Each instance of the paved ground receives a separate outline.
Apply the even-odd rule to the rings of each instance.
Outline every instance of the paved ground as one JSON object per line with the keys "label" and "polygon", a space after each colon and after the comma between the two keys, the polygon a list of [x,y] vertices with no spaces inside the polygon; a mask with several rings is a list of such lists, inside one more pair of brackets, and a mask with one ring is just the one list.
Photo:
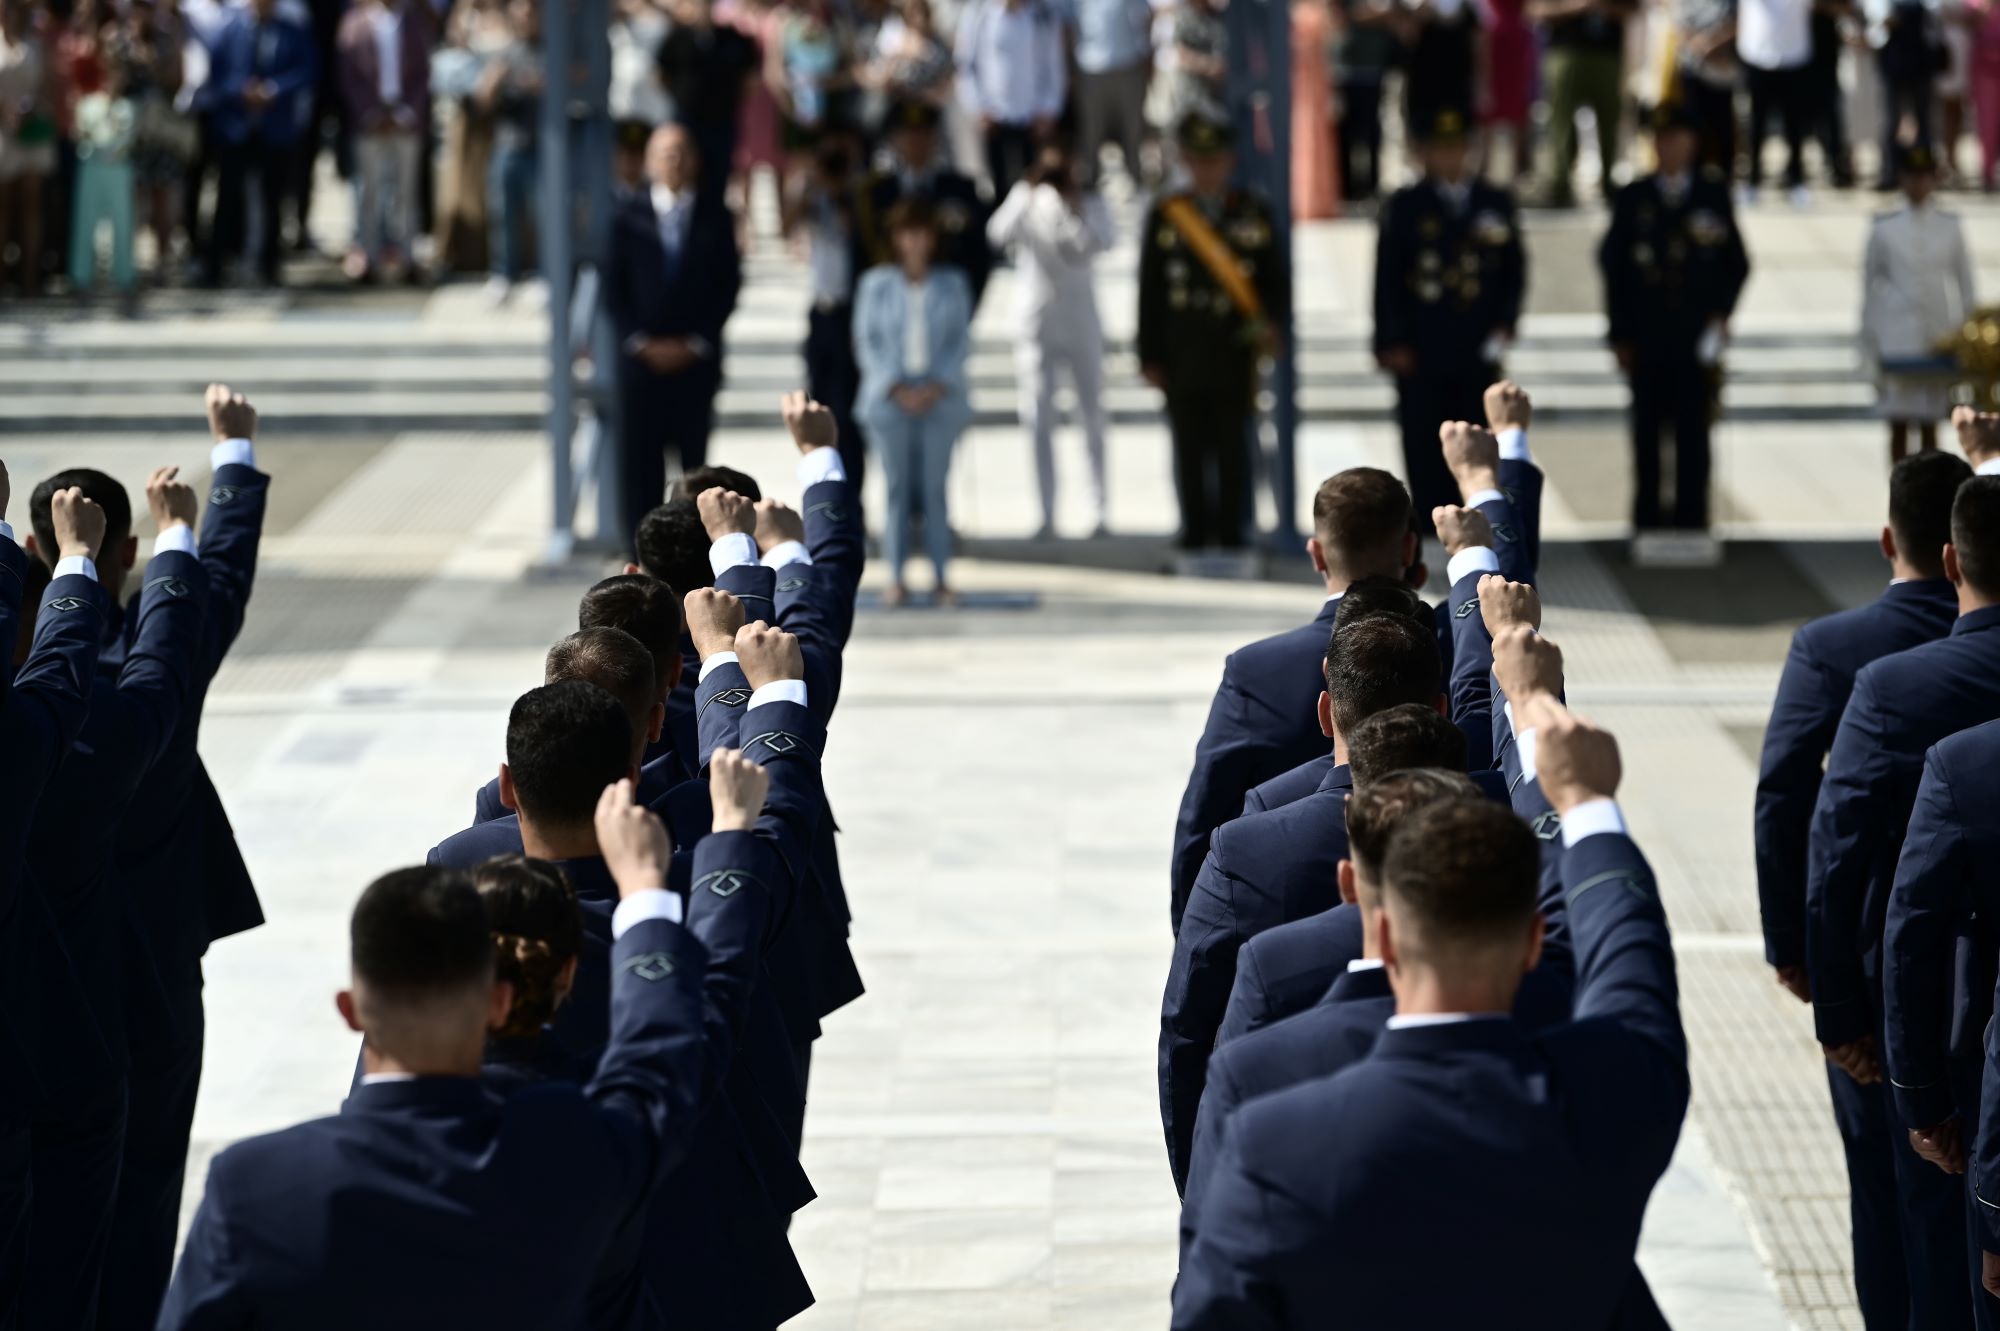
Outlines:
{"label": "paved ground", "polygon": [[[954,479],[971,605],[959,615],[881,612],[869,588],[828,763],[870,995],[832,1020],[816,1061],[806,1163],[821,1195],[793,1231],[822,1304],[796,1324],[819,1328],[1160,1327],[1172,1273],[1174,1210],[1157,1124],[1152,1055],[1166,954],[1165,857],[1180,784],[1224,652],[1311,612],[1302,559],[1251,585],[1191,584],[1153,576],[1171,518],[1164,438],[1126,362],[1115,380],[1114,540],[1036,546],[1028,450],[1012,426],[1004,275],[985,304],[975,368],[980,416]],[[272,923],[210,956],[211,1046],[193,1177],[220,1144],[337,1105],[354,1051],[329,1002],[342,977],[343,920],[358,887],[464,824],[472,790],[498,763],[506,704],[530,683],[595,567],[537,568],[548,503],[531,320],[487,314],[459,288],[427,298],[168,301],[140,324],[38,317],[0,325],[0,448],[18,478],[83,458],[133,479],[161,459],[203,470],[190,389],[220,374],[265,400],[276,510],[251,624],[211,697],[204,747],[258,876]],[[1661,872],[1680,952],[1697,1092],[1680,1159],[1655,1197],[1642,1259],[1676,1325],[1701,1328],[1858,1327],[1847,1285],[1842,1178],[1807,1013],[1769,982],[1757,940],[1749,820],[1756,747],[1787,634],[1804,617],[1872,595],[1883,577],[1867,541],[1881,520],[1883,453],[1850,348],[1856,257],[1870,199],[1828,199],[1807,215],[1770,207],[1748,219],[1759,267],[1743,315],[1717,475],[1730,561],[1717,573],[1664,575],[1630,569],[1616,546],[1626,480],[1610,363],[1595,341],[1591,213],[1535,219],[1535,309],[1514,366],[1548,410],[1535,442],[1551,474],[1544,584],[1551,632],[1569,651],[1576,704],[1615,728],[1627,745],[1631,816]],[[1337,467],[1396,455],[1362,348],[1370,229],[1344,222],[1301,235],[1308,420],[1299,451],[1302,489]],[[802,293],[797,268],[766,243],[736,323],[720,457],[774,480],[789,473],[767,406],[793,377]],[[1988,291],[2000,290],[2000,211],[1982,207],[1972,228]],[[1130,338],[1131,286],[1121,259],[1101,281],[1113,338]],[[1063,531],[1088,526],[1068,454]]]}

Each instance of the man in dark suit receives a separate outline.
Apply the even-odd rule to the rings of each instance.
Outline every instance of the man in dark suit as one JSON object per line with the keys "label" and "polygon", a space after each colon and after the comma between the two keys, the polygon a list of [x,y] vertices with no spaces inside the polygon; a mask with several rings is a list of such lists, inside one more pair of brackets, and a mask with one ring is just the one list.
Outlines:
{"label": "man in dark suit", "polygon": [[[196,549],[210,585],[200,648],[181,713],[167,746],[145,776],[118,832],[117,867],[129,889],[128,910],[147,959],[127,972],[127,1025],[131,1052],[128,1117],[107,1266],[120,1274],[101,1291],[100,1322],[105,1331],[151,1325],[171,1273],[205,1038],[202,959],[212,942],[261,925],[263,912],[223,806],[197,750],[207,690],[246,621],[271,483],[256,461],[257,410],[243,395],[217,383],[206,391],[205,404],[212,439],[210,489]],[[136,621],[127,620],[128,647]]]}
{"label": "man in dark suit", "polygon": [[1263,930],[1337,906],[1337,866],[1347,851],[1342,806],[1353,785],[1347,739],[1365,719],[1399,704],[1413,703],[1441,710],[1445,706],[1436,642],[1426,627],[1402,616],[1382,615],[1363,619],[1333,635],[1325,660],[1325,691],[1317,702],[1323,731],[1332,741],[1335,762],[1314,794],[1275,810],[1235,820],[1217,831],[1188,900],[1162,999],[1159,1075],[1162,1118],[1177,1189],[1185,1184],[1188,1155],[1208,1057],[1224,1013],[1242,943]]}
{"label": "man in dark suit", "polygon": [[697,190],[699,154],[687,129],[668,124],[655,131],[645,153],[649,189],[627,201],[614,215],[605,272],[606,308],[618,340],[622,500],[626,531],[635,531],[643,517],[661,501],[666,489],[665,449],[673,449],[683,472],[705,463],[715,397],[722,381],[723,329],[736,303],[742,273],[733,222],[721,199]]}
{"label": "man in dark suit", "polygon": [[[0,738],[8,757],[0,776],[0,1004],[17,1017],[0,1028],[0,1056],[15,1073],[0,1083],[0,1309],[14,1310],[22,1299],[31,1193],[32,1114],[37,1083],[25,1018],[35,997],[29,976],[29,915],[21,899],[21,860],[42,792],[85,724],[106,606],[93,563],[105,535],[105,512],[75,487],[51,496],[51,514],[58,557],[53,571],[24,553],[5,517],[11,486],[4,464],[0,462],[0,652]],[[39,596],[31,635],[23,635],[20,614],[25,594]],[[14,1327],[10,1312],[0,1314],[0,1326]]]}
{"label": "man in dark suit", "polygon": [[883,125],[893,160],[889,169],[872,173],[857,187],[852,232],[855,274],[894,259],[887,227],[891,210],[905,198],[930,201],[938,224],[936,264],[954,266],[963,271],[971,288],[975,311],[995,262],[987,232],[987,211],[974,180],[952,168],[939,146],[940,109],[926,101],[906,100],[891,105]]}
{"label": "man in dark suit", "polygon": [[1483,390],[1500,377],[1499,363],[1518,323],[1526,288],[1526,261],[1512,194],[1481,179],[1471,167],[1465,121],[1458,111],[1446,109],[1415,128],[1425,176],[1394,193],[1381,209],[1374,286],[1373,350],[1378,364],[1395,378],[1398,398],[1397,417],[1418,521],[1428,532],[1433,508],[1453,501],[1451,480],[1433,444],[1442,421],[1478,419]]}
{"label": "man in dark suit", "polygon": [[[1872,661],[1948,635],[1958,612],[1958,594],[1944,574],[1941,552],[1950,539],[1952,501],[1971,469],[1955,455],[1924,451],[1897,464],[1889,479],[1888,520],[1879,538],[1892,580],[1876,601],[1807,623],[1794,635],[1765,733],[1754,817],[1756,858],[1765,952],[1780,984],[1802,1001],[1808,1001],[1806,892],[1810,829],[1827,756],[1859,671]],[[1892,1159],[1886,1138],[1892,1130],[1888,1088],[1878,1081],[1860,1082],[1831,1065],[1827,1077],[1846,1157],[1857,1294],[1870,1326],[1898,1326],[1907,1318],[1908,1297]]]}
{"label": "man in dark suit", "polygon": [[[715,830],[699,850],[703,882],[730,874],[735,891],[694,891],[686,904],[665,888],[670,845],[657,819],[633,802],[629,783],[609,787],[600,803],[595,833],[619,895],[609,923],[607,1041],[588,1087],[558,1082],[491,1099],[478,1082],[486,1033],[505,1017],[512,990],[494,979],[494,952],[477,892],[461,873],[435,868],[399,870],[370,885],[353,913],[352,986],[338,997],[343,1017],[366,1037],[366,1075],[339,1115],[236,1144],[217,1157],[159,1325],[170,1330],[222,1325],[300,1328],[577,1325],[605,1279],[604,1255],[631,1252],[631,1221],[685,1156],[704,1107],[720,1084],[755,948],[743,944],[763,930],[771,889],[733,860],[757,814],[759,781],[746,771],[740,785],[716,781]],[[627,1306],[637,1315],[637,1272],[626,1275]]]}
{"label": "man in dark suit", "polygon": [[[1887,910],[1883,956],[1884,1058],[1896,1108],[1912,1149],[1950,1176],[1966,1172],[1967,1148],[1981,1123],[1985,1030],[1993,1011],[1997,944],[1992,923],[2000,909],[1992,867],[2000,861],[2000,823],[1991,815],[2000,800],[2000,720],[1955,733],[1927,753]],[[1966,1197],[1972,1320],[1983,1331],[2000,1323],[2000,1303],[1983,1288],[1983,1249],[1995,1249],[1975,1180]]]}
{"label": "man in dark suit", "polygon": [[[115,629],[100,649],[85,725],[48,784],[27,840],[25,866],[35,932],[29,943],[33,1060],[40,1086],[33,1116],[33,1200],[30,1219],[30,1259],[21,1306],[25,1325],[92,1326],[112,1220],[127,1109],[126,977],[148,961],[143,941],[129,936],[129,887],[114,869],[116,833],[146,774],[170,741],[198,667],[208,577],[194,550],[195,495],[170,466],[155,470],[145,491],[159,535],[145,574],[129,651]],[[137,556],[129,500],[121,484],[100,472],[81,469],[59,473],[38,486],[31,501],[35,554],[58,549],[53,496],[75,486],[107,514],[106,532],[94,562],[114,606]]]}
{"label": "man in dark suit", "polygon": [[[2000,716],[2000,477],[1975,476],[1959,487],[1953,503],[1943,571],[1957,590],[1959,615],[1947,636],[1877,660],[1859,670],[1834,738],[1812,818],[1806,897],[1806,960],[1817,1035],[1840,1074],[1866,1086],[1879,1081],[1883,1012],[1881,987],[1884,918],[1926,751],[1949,734]],[[1966,1224],[1960,1187],[1916,1154],[1904,1132],[1892,1130],[1886,1106],[1874,1144],[1891,1160],[1911,1325],[1960,1326],[1968,1317],[1963,1264]]]}
{"label": "man in dark suit", "polygon": [[310,30],[279,13],[277,0],[254,0],[228,20],[211,47],[209,75],[201,94],[220,161],[216,213],[203,263],[203,283],[218,286],[225,257],[241,254],[245,245],[249,177],[256,176],[259,182],[261,231],[257,244],[258,273],[266,286],[282,283],[281,223],[295,175],[295,158],[319,76],[319,54]]}
{"label": "man in dark suit", "polygon": [[[1369,1326],[1610,1326],[1625,1301],[1646,1201],[1673,1152],[1690,1091],[1670,938],[1651,873],[1628,836],[1614,800],[1620,766],[1615,743],[1541,696],[1525,702],[1539,738],[1540,778],[1564,824],[1565,873],[1580,965],[1576,1021],[1533,1034],[1507,1014],[1540,948],[1536,837],[1515,815],[1483,799],[1433,804],[1400,821],[1385,853],[1376,940],[1397,1004],[1371,1056],[1341,1072],[1244,1104],[1224,1129],[1174,1299],[1175,1328]],[[1435,1255],[1408,1238],[1444,1213],[1508,1217],[1454,1252],[1452,1279],[1438,1279]]]}

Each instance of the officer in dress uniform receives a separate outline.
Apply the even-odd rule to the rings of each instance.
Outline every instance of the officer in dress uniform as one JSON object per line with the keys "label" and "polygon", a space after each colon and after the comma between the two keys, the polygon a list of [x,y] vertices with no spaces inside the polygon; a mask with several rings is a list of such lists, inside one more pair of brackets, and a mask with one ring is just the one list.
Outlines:
{"label": "officer in dress uniform", "polygon": [[[1709,518],[1710,432],[1720,388],[1719,362],[1727,324],[1749,273],[1749,261],[1734,217],[1728,177],[1719,167],[1697,165],[1698,128],[1687,106],[1670,102],[1655,114],[1657,170],[1620,190],[1599,256],[1605,284],[1610,341],[1631,388],[1631,421],[1635,468],[1634,526],[1642,534],[1663,528],[1706,533]],[[1670,422],[1675,436],[1673,503],[1662,503],[1661,435]]]}
{"label": "officer in dress uniform", "polygon": [[1379,365],[1395,377],[1398,397],[1397,418],[1417,519],[1429,533],[1433,507],[1455,503],[1459,496],[1437,450],[1439,425],[1448,420],[1481,420],[1483,391],[1501,377],[1499,362],[1518,322],[1526,285],[1526,265],[1512,193],[1479,178],[1470,166],[1465,116],[1447,106],[1419,122],[1418,149],[1425,177],[1391,195],[1381,212],[1375,280],[1373,350]]}
{"label": "officer in dress uniform", "polygon": [[1139,284],[1138,351],[1145,380],[1165,394],[1182,519],[1181,540],[1184,550],[1242,550],[1250,502],[1249,427],[1254,417],[1260,358],[1276,352],[1276,333],[1288,320],[1290,282],[1286,255],[1276,246],[1269,206],[1260,196],[1228,185],[1236,163],[1229,126],[1196,113],[1183,118],[1176,135],[1188,171],[1189,187],[1159,199],[1144,222]]}
{"label": "officer in dress uniform", "polygon": [[886,222],[893,205],[906,198],[924,198],[931,203],[938,222],[938,246],[934,263],[959,267],[971,286],[975,311],[992,268],[993,257],[986,230],[987,214],[974,180],[951,167],[939,152],[940,110],[933,104],[907,99],[893,105],[884,124],[893,157],[888,168],[871,173],[858,188],[851,233],[856,250],[853,270],[856,275],[872,266],[894,261]]}

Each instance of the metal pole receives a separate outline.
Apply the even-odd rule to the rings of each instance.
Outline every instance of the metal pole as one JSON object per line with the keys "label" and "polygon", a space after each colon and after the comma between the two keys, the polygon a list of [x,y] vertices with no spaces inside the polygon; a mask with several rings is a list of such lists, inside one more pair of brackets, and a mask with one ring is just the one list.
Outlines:
{"label": "metal pole", "polygon": [[542,204],[538,240],[539,265],[548,289],[548,431],[553,479],[553,509],[547,553],[551,563],[566,559],[574,547],[573,515],[576,495],[571,456],[575,427],[570,303],[575,248],[569,105],[575,92],[573,58],[576,42],[575,15],[569,4],[558,2],[544,6],[542,23],[545,71],[539,141]]}

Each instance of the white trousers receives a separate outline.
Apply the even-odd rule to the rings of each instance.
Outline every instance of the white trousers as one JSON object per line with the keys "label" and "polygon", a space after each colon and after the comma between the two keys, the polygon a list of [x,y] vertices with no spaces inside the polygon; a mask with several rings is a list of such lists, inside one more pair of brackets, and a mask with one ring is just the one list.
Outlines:
{"label": "white trousers", "polygon": [[1043,521],[1052,526],[1056,507],[1056,468],[1053,437],[1057,416],[1055,400],[1058,369],[1066,369],[1074,390],[1088,455],[1093,518],[1101,525],[1106,518],[1106,414],[1103,402],[1103,357],[1101,337],[1093,336],[1055,341],[1045,336],[1039,339],[1024,333],[1017,347],[1019,414],[1033,441]]}

